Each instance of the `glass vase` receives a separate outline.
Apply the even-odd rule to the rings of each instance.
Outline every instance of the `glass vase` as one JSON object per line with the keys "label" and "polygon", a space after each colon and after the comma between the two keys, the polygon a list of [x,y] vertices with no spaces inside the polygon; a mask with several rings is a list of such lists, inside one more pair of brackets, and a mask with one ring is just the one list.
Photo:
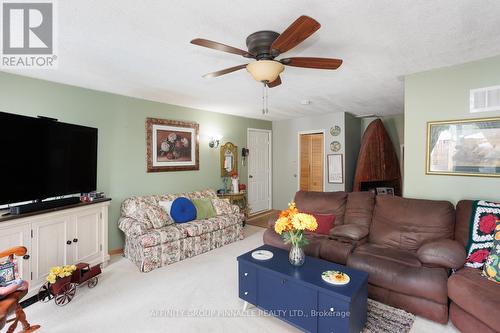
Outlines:
{"label": "glass vase", "polygon": [[304,264],[305,260],[305,255],[304,250],[300,247],[293,245],[289,253],[289,261],[292,265],[297,266],[301,266]]}

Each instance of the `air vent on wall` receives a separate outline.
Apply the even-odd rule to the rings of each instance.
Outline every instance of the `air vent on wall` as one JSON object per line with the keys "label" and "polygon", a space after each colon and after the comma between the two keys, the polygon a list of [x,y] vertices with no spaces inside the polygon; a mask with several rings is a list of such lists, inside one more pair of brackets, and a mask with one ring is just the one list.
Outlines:
{"label": "air vent on wall", "polygon": [[489,87],[474,89],[470,89],[470,113],[480,112],[495,111],[500,111],[500,86],[493,86]]}

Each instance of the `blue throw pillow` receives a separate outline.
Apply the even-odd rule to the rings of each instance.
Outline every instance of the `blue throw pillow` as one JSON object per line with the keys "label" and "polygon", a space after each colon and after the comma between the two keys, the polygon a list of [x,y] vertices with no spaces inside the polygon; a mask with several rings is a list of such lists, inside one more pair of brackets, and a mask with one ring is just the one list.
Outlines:
{"label": "blue throw pillow", "polygon": [[188,199],[184,197],[180,197],[175,199],[172,203],[171,207],[170,214],[173,220],[177,223],[183,223],[191,221],[196,219],[196,208],[192,202]]}

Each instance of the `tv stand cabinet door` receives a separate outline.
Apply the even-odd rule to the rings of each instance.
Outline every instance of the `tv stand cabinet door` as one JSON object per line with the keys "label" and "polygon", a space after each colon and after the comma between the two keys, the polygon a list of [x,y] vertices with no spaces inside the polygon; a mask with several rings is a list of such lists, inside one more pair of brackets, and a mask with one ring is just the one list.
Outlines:
{"label": "tv stand cabinet door", "polygon": [[31,286],[38,286],[46,282],[46,278],[52,266],[59,266],[68,264],[69,258],[71,251],[71,244],[66,244],[69,241],[68,234],[72,218],[68,215],[61,215],[33,221],[32,226],[33,231],[31,263],[32,273],[32,279]]}
{"label": "tv stand cabinet door", "polygon": [[70,259],[71,263],[79,263],[81,262],[92,263],[98,260],[101,256],[101,241],[102,237],[101,232],[102,226],[101,209],[97,208],[90,208],[76,213],[73,217],[74,220],[70,232],[70,238],[72,241],[72,255]]}
{"label": "tv stand cabinet door", "polygon": [[[27,248],[27,255],[31,256],[31,230],[30,225],[22,224],[14,226],[4,226],[0,227],[0,249],[5,250],[9,248],[19,246],[23,246]],[[30,279],[30,263],[29,257],[24,258],[22,257],[14,257],[17,259],[19,276],[23,279],[29,281]]]}

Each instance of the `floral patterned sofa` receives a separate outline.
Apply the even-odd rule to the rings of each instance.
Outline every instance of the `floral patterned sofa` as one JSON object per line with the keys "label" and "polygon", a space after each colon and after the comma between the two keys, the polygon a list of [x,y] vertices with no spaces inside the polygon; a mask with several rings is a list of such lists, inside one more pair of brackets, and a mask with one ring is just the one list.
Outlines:
{"label": "floral patterned sofa", "polygon": [[[154,195],[129,198],[123,201],[121,208],[121,216],[119,220],[119,228],[125,233],[125,242],[124,255],[138,266],[142,272],[148,272],[152,270],[214,249],[236,241],[243,238],[243,224],[244,216],[236,205],[231,205],[228,200],[218,199],[214,190],[208,190],[179,194]],[[210,198],[217,213],[217,217],[201,220],[196,220],[185,223],[176,224],[159,204],[163,201],[171,201],[178,197],[186,197],[190,199],[199,198]]]}

